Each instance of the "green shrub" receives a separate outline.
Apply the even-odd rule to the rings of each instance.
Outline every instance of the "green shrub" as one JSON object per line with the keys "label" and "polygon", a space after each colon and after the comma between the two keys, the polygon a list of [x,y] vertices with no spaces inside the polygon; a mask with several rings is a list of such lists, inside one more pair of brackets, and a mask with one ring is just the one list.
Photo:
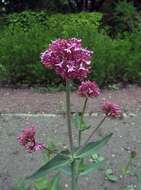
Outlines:
{"label": "green shrub", "polygon": [[26,31],[32,28],[34,24],[40,24],[46,26],[47,21],[48,19],[49,13],[44,11],[36,12],[29,11],[25,11],[21,13],[14,13],[9,15],[7,19],[7,22],[10,27],[13,27],[14,30],[15,27],[19,27]]}
{"label": "green shrub", "polygon": [[88,21],[92,18],[86,19],[84,19],[77,21],[70,18],[70,25],[68,22],[64,22],[58,36],[56,37],[63,37],[67,38],[74,37],[81,38],[83,42],[84,46],[94,51],[94,55],[92,63],[92,71],[90,77],[90,79],[95,80],[101,85],[105,84],[106,83],[112,83],[121,81],[128,82],[139,81],[141,80],[140,71],[140,61],[139,56],[140,58],[141,54],[136,48],[135,52],[132,51],[132,48],[140,44],[140,34],[138,31],[136,34],[128,35],[126,38],[122,39],[113,39],[108,36],[104,33],[99,32],[99,23],[100,19],[94,22],[92,22]]}
{"label": "green shrub", "polygon": [[[50,17],[43,12],[39,13],[31,12],[24,12],[20,14],[13,14],[9,16],[8,24],[5,28],[0,34],[0,52],[1,58],[0,63],[1,67],[0,71],[0,79],[5,80],[11,83],[30,83],[28,84],[37,83],[59,83],[61,79],[52,72],[46,71],[43,67],[40,62],[40,52],[47,48],[50,41],[59,37],[63,36],[64,32],[63,26],[65,21],[70,26],[73,20],[74,23],[84,23],[87,19],[89,15],[87,13],[75,15],[76,14],[64,15],[58,14]],[[100,14],[90,14],[90,21],[94,26],[99,22],[95,20],[100,18]]]}
{"label": "green shrub", "polygon": [[35,14],[31,12],[22,13],[26,19],[24,25],[22,19],[17,18],[15,23],[13,19],[17,17],[24,17],[19,14],[17,14],[10,17],[9,25],[5,27],[5,29],[0,32],[0,53],[1,57],[0,62],[0,80],[3,80],[14,83],[25,83],[32,84],[36,83],[41,84],[53,84],[58,85],[61,79],[53,71],[46,71],[40,62],[40,53],[47,48],[50,41],[59,38],[67,38],[72,37],[81,38],[84,46],[94,51],[94,54],[92,62],[92,69],[90,79],[96,80],[101,85],[108,83],[113,83],[121,81],[129,82],[137,81],[141,81],[141,54],[139,50],[141,45],[140,43],[141,39],[141,32],[139,31],[129,34],[123,39],[112,39],[105,33],[99,31],[99,25],[102,14],[97,13],[91,13],[69,14],[65,15],[61,14],[46,16],[44,12]]}
{"label": "green shrub", "polygon": [[128,2],[127,0],[122,0],[124,1],[119,1],[116,5],[113,11],[113,16],[111,17],[109,17],[112,27],[111,28],[111,32],[112,36],[116,37],[117,35],[121,35],[120,36],[124,34],[124,32],[130,32],[130,33],[141,29],[141,18],[140,14],[137,10],[137,9],[133,4],[132,2]]}
{"label": "green shrub", "polygon": [[51,72],[46,72],[42,65],[40,63],[40,55],[41,51],[47,47],[49,42],[53,39],[53,38],[49,32],[45,32],[45,28],[39,25],[34,25],[32,29],[26,33],[20,29],[16,28],[14,31],[10,28],[5,29],[1,34],[0,37],[0,53],[1,57],[0,61],[1,67],[1,80],[5,80],[11,83],[15,83],[19,82],[24,83],[36,83],[45,82],[54,77]]}

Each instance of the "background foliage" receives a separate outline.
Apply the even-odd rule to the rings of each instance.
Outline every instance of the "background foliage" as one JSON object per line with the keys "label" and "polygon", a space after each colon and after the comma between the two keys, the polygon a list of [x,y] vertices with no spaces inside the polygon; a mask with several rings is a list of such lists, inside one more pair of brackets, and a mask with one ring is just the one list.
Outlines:
{"label": "background foliage", "polygon": [[82,38],[84,46],[94,51],[94,56],[92,62],[92,69],[90,79],[96,80],[101,85],[119,82],[141,82],[141,52],[139,51],[141,44],[141,21],[140,12],[132,4],[125,1],[121,1],[115,5],[113,16],[107,21],[105,21],[106,17],[101,13],[96,12],[90,13],[83,12],[81,13],[69,13],[65,14],[59,13],[53,14],[47,11],[26,11],[19,13],[14,13],[3,16],[0,17],[0,25],[2,26],[0,29],[0,80],[1,82],[17,84],[46,84],[56,85],[60,84],[61,79],[56,74],[51,71],[46,71],[40,63],[40,52],[47,48],[50,41],[59,38],[67,38],[71,37]]}

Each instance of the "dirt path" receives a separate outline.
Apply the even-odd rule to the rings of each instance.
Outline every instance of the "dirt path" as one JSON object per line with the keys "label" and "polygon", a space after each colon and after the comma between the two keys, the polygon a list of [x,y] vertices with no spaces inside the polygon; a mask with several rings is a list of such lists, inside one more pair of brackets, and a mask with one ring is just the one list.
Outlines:
{"label": "dirt path", "polygon": [[[25,176],[29,175],[34,171],[41,166],[43,162],[43,158],[40,153],[30,155],[24,151],[22,149],[17,143],[17,136],[25,126],[26,122],[36,123],[38,133],[37,135],[40,140],[49,142],[53,140],[59,145],[67,143],[67,132],[64,115],[58,114],[64,112],[65,108],[64,101],[65,96],[64,92],[52,94],[50,93],[36,93],[31,89],[20,90],[2,89],[0,91],[0,168],[0,190],[16,190],[12,188],[13,182],[17,181]],[[100,103],[102,98],[108,98],[119,104],[123,107],[124,115],[123,119],[119,120],[107,120],[103,129],[95,138],[99,138],[108,132],[113,132],[114,134],[108,145],[102,150],[101,154],[104,155],[105,159],[104,165],[101,170],[87,177],[82,178],[81,189],[88,190],[105,190],[104,187],[110,188],[107,190],[121,190],[124,186],[133,184],[135,190],[137,183],[135,176],[130,176],[123,178],[122,168],[126,165],[129,157],[127,149],[132,150],[136,150],[137,156],[134,168],[141,171],[141,118],[141,87],[131,86],[130,87],[116,91],[103,90],[101,96],[96,99],[91,99],[88,104],[87,111],[89,113],[86,117],[86,119],[90,124],[95,125],[102,116],[102,114],[98,112]],[[80,105],[82,106],[83,101],[82,97],[80,100],[76,93],[72,93],[71,99],[73,112],[81,110]],[[118,180],[115,184],[105,179],[105,170],[111,168],[112,168],[114,173],[118,178]],[[84,140],[88,134],[86,133],[83,138]],[[44,111],[47,114],[41,115]],[[76,137],[74,142],[77,142]],[[69,187],[64,188],[69,190]],[[46,138],[46,133],[47,135],[47,141]]]}
{"label": "dirt path", "polygon": [[[29,122],[36,124],[38,133],[37,132],[37,137],[40,141],[49,143],[50,142],[54,142],[58,147],[67,143],[67,130],[63,116],[38,116],[34,115],[29,117],[30,116],[23,116],[1,115],[0,120],[0,156],[1,154],[0,163],[0,190],[16,190],[12,188],[13,184],[21,179],[26,176],[30,175],[43,164],[44,160],[41,152],[36,153],[32,155],[26,152],[18,145],[16,137],[21,131],[25,126],[26,123]],[[136,161],[134,161],[135,166],[134,167],[137,171],[141,171],[141,140],[140,136],[141,132],[141,123],[140,116],[141,118],[141,113],[139,113],[134,116],[128,116],[121,120],[106,120],[103,128],[100,134],[98,134],[93,138],[100,138],[109,132],[113,132],[114,134],[108,145],[103,148],[100,152],[104,156],[105,160],[103,165],[101,171],[97,171],[87,177],[81,177],[81,189],[88,190],[103,190],[104,187],[108,187],[112,190],[121,190],[124,186],[133,184],[135,187],[137,184],[136,178],[133,176],[128,176],[123,179],[123,175],[122,171],[123,167],[127,164],[129,157],[129,153],[126,149],[132,150],[136,150],[137,154]],[[110,182],[109,180],[105,180],[105,171],[108,169],[112,169],[114,174],[118,177],[118,181],[114,183]],[[93,126],[100,120],[101,114],[98,116],[90,116],[86,117],[86,121]],[[90,132],[90,131],[83,136],[83,141]],[[66,179],[64,183],[69,183]],[[75,137],[75,143],[77,143],[76,139]]]}
{"label": "dirt path", "polygon": [[[38,93],[33,91],[35,90],[31,89],[0,89],[0,112],[3,113],[44,113],[42,112],[49,113],[57,113],[64,112],[65,110],[65,106],[64,102],[65,98],[65,94],[64,92],[54,93]],[[134,86],[130,86],[130,87],[115,91],[103,90],[101,94],[98,98],[91,99],[89,100],[87,110],[89,113],[98,111],[99,109],[99,105],[102,99],[103,98],[110,99],[119,104],[126,110],[134,111],[138,108],[139,110],[141,107],[141,87]],[[77,95],[77,93],[72,93],[71,98],[72,107],[72,111],[80,111],[84,100]]]}

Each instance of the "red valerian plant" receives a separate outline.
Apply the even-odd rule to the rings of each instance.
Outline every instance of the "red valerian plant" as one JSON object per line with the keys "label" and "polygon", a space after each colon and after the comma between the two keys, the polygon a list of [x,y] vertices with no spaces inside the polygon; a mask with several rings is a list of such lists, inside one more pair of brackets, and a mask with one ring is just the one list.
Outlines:
{"label": "red valerian plant", "polygon": [[[113,133],[108,134],[101,139],[96,141],[90,141],[96,132],[101,126],[107,117],[117,118],[121,113],[121,108],[116,104],[106,101],[102,102],[102,111],[105,113],[103,118],[96,127],[94,127],[90,133],[85,141],[81,138],[83,132],[91,127],[90,125],[86,124],[84,114],[86,109],[87,103],[89,98],[95,98],[100,95],[100,90],[98,86],[95,81],[83,81],[80,86],[78,90],[79,95],[85,99],[84,103],[83,108],[81,113],[72,116],[70,107],[70,94],[71,90],[70,88],[71,80],[76,79],[85,79],[90,71],[90,65],[92,56],[92,52],[82,47],[81,39],[70,38],[72,39],[59,39],[52,42],[49,46],[48,50],[44,51],[41,55],[41,61],[47,69],[52,69],[64,79],[66,83],[66,114],[68,131],[69,149],[58,150],[58,153],[49,150],[49,148],[35,141],[35,129],[31,128],[23,131],[22,135],[19,136],[18,140],[21,145],[25,147],[28,152],[34,152],[38,149],[42,150],[43,149],[48,150],[52,153],[52,157],[48,159],[46,163],[31,176],[27,179],[34,180],[43,177],[49,174],[53,170],[57,172],[57,175],[53,179],[47,188],[48,189],[60,190],[60,184],[59,186],[60,179],[58,173],[63,172],[71,177],[71,190],[78,190],[78,180],[80,176],[86,175],[95,170],[100,166],[102,161],[95,162],[91,164],[87,162],[89,156],[90,157],[106,144],[107,144]],[[74,138],[72,130],[72,118],[74,122],[74,125],[78,131],[78,144],[74,143]]]}

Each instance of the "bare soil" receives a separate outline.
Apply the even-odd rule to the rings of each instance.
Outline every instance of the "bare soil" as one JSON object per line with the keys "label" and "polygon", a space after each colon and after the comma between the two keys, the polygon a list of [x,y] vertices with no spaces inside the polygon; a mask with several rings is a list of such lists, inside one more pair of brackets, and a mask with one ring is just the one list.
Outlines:
{"label": "bare soil", "polygon": [[[36,92],[35,93],[33,89],[13,89],[1,88],[0,91],[0,112],[3,113],[44,113],[42,112],[49,113],[60,113],[65,111],[65,94],[64,92],[52,93],[42,93]],[[102,91],[101,95],[97,98],[91,99],[89,100],[87,108],[87,112],[91,113],[94,112],[99,111],[99,106],[102,99],[104,98],[112,100],[117,103],[121,105],[125,110],[135,111],[137,109],[135,108],[140,108],[141,100],[141,87],[133,85],[119,90],[102,90]],[[84,99],[79,97],[75,91],[71,96],[72,110],[73,112],[80,111],[81,111]]]}
{"label": "bare soil", "polygon": [[[66,121],[63,114],[65,110],[65,105],[64,100],[65,96],[65,92],[53,93],[36,93],[31,89],[4,89],[0,89],[0,145],[0,190],[15,190],[12,185],[24,177],[31,174],[43,164],[44,160],[42,154],[39,152],[32,155],[25,152],[17,143],[17,135],[20,133],[27,123],[35,123],[38,131],[37,136],[39,140],[47,143],[52,141],[57,144],[58,148],[62,144],[67,145],[67,134]],[[130,151],[135,149],[137,156],[133,164],[133,168],[136,172],[141,171],[141,96],[141,87],[137,86],[129,86],[126,88],[115,91],[102,90],[101,96],[95,99],[92,99],[88,102],[86,120],[94,127],[103,116],[100,112],[99,106],[102,98],[110,99],[122,106],[124,114],[122,119],[118,120],[106,120],[104,127],[100,131],[94,138],[100,138],[109,132],[113,132],[114,134],[107,146],[103,148],[100,152],[105,158],[104,164],[100,171],[95,172],[95,173],[81,179],[80,181],[81,189],[88,190],[107,190],[121,190],[128,185],[133,185],[135,190],[137,189],[137,181],[135,175],[124,176],[122,171],[129,159]],[[84,100],[78,97],[77,93],[72,93],[71,99],[72,105],[72,111],[75,112],[80,111]],[[118,182],[113,183],[105,178],[105,172],[108,168],[113,169],[114,176],[115,174],[118,178]],[[91,131],[87,131],[83,137],[84,140]],[[65,184],[68,183],[65,176],[64,175],[63,180]],[[77,143],[76,135],[75,137],[75,143]],[[65,189],[70,189],[69,187],[65,186]],[[46,113],[45,115],[41,115],[40,113]]]}

